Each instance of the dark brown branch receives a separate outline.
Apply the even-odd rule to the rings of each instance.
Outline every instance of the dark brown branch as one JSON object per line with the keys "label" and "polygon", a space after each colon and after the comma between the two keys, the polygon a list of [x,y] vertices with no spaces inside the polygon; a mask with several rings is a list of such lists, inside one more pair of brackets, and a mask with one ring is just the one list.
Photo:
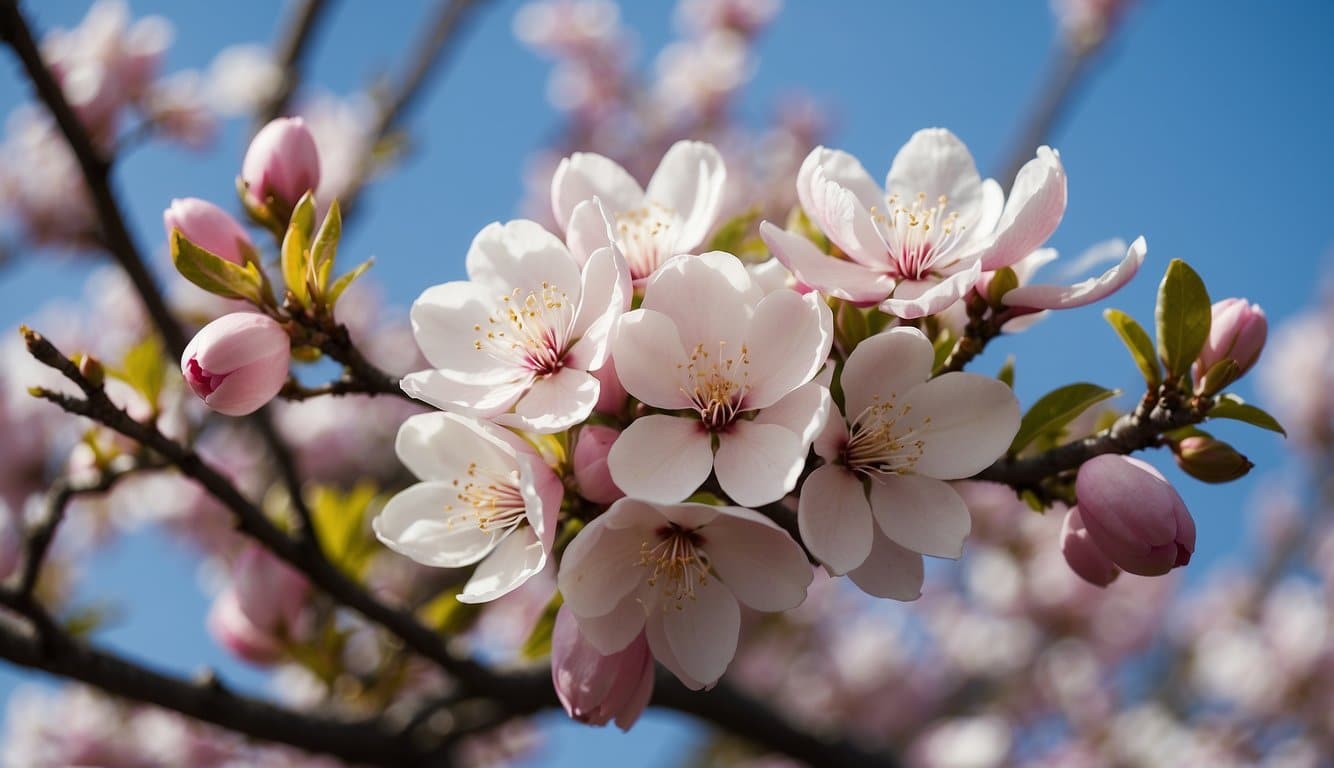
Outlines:
{"label": "dark brown branch", "polygon": [[1018,315],[1014,310],[1007,308],[998,312],[990,310],[976,294],[969,294],[969,319],[963,334],[959,339],[935,375],[960,371],[986,348],[988,343],[1002,333],[1003,325]]}
{"label": "dark brown branch", "polygon": [[423,758],[427,753],[383,723],[375,720],[350,721],[297,712],[257,699],[232,693],[214,679],[192,682],[161,673],[107,651],[78,642],[56,627],[54,621],[31,597],[6,590],[0,591],[0,604],[31,620],[38,634],[23,634],[16,625],[0,624],[0,657],[14,663],[87,683],[119,697],[160,706],[248,736],[334,756],[352,763],[385,766],[432,765]]}
{"label": "dark brown branch", "polygon": [[257,110],[255,118],[255,131],[274,119],[284,115],[288,110],[292,97],[302,81],[302,65],[315,31],[324,18],[331,4],[328,0],[302,0],[295,9],[290,20],[275,47],[275,59],[282,72],[282,79],[280,85],[268,100]]}
{"label": "dark brown branch", "polygon": [[344,376],[340,380],[316,389],[307,389],[294,381],[289,381],[280,394],[290,399],[299,400],[323,394],[339,395],[346,394],[391,395],[413,402],[418,402],[402,390],[398,378],[387,373],[369,361],[353,342],[346,327],[326,315],[314,316],[303,308],[289,301],[285,307],[292,318],[291,332],[296,345],[317,348],[330,358],[344,366]]}

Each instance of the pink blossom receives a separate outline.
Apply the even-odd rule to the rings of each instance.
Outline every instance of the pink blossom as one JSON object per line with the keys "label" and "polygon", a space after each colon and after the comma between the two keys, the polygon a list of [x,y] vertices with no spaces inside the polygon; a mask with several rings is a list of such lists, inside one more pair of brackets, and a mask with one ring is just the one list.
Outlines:
{"label": "pink blossom", "polygon": [[1117,565],[1128,572],[1145,576],[1157,576],[1189,563],[1195,544],[1195,525],[1181,498],[1164,477],[1152,466],[1136,458],[1112,454],[1105,454],[1089,460],[1080,467],[1075,483],[1081,517],[1091,541]]}
{"label": "pink blossom", "polygon": [[551,657],[553,684],[562,705],[570,717],[585,723],[601,726],[613,720],[622,731],[628,731],[646,708],[653,691],[653,657],[643,631],[622,650],[609,654],[600,653],[581,633],[577,621],[567,608],[563,606],[557,614],[553,631]]}
{"label": "pink blossom", "polygon": [[692,504],[660,505],[625,497],[579,532],[565,552],[558,577],[561,593],[584,638],[601,654],[619,653],[645,634],[654,657],[691,689],[710,688],[724,672],[735,654],[740,628],[739,601],[759,611],[784,611],[802,603],[813,574],[801,548],[777,525],[750,509]]}
{"label": "pink blossom", "polygon": [[256,663],[272,663],[281,657],[288,642],[301,640],[310,629],[307,613],[311,587],[305,576],[257,545],[249,544],[242,550],[232,567],[232,584],[216,600],[208,620],[209,629],[218,641],[238,656]]}
{"label": "pink blossom", "polygon": [[260,408],[276,395],[287,380],[290,357],[290,341],[285,330],[273,319],[258,313],[238,312],[221,317],[201,329],[186,347],[181,362],[182,373],[191,388],[212,410],[231,416],[246,415]]}
{"label": "pink blossom", "polygon": [[1065,516],[1061,532],[1061,552],[1072,571],[1088,582],[1097,586],[1106,586],[1116,579],[1121,570],[1093,542],[1081,518],[1077,507],[1072,507]]}
{"label": "pink blossom", "polygon": [[615,484],[607,464],[608,452],[620,433],[616,428],[598,425],[586,425],[580,429],[573,453],[573,470],[581,496],[596,503],[609,504],[626,495]]}
{"label": "pink blossom", "polygon": [[[1066,309],[1086,306],[1109,296],[1128,283],[1137,273],[1147,253],[1145,238],[1139,237],[1127,248],[1121,240],[1110,241],[1096,245],[1076,260],[1078,264],[1100,259],[1105,254],[1124,251],[1125,255],[1116,265],[1099,276],[1070,285],[1027,284],[1030,277],[1040,266],[1055,259],[1057,254],[1052,249],[1039,249],[1013,265],[1020,278],[1020,286],[1003,294],[1000,301],[1007,306],[1031,310]],[[979,283],[979,290],[985,292],[985,283]]]}
{"label": "pink blossom", "polygon": [[1229,298],[1215,303],[1212,308],[1212,318],[1209,337],[1198,358],[1198,371],[1201,376],[1218,363],[1226,359],[1234,360],[1240,368],[1238,376],[1250,370],[1259,359],[1266,340],[1268,327],[1265,313],[1260,307],[1240,298]]}
{"label": "pink blossom", "polygon": [[254,250],[248,234],[239,223],[222,209],[211,202],[197,198],[173,199],[169,208],[163,214],[164,225],[169,239],[173,230],[178,230],[191,242],[231,263],[240,265],[245,262],[244,252]]}
{"label": "pink blossom", "polygon": [[824,420],[829,400],[827,389],[811,381],[826,361],[832,341],[832,316],[826,303],[815,293],[803,296],[785,288],[764,295],[736,257],[720,251],[696,256],[685,255],[668,262],[649,280],[641,308],[621,317],[613,343],[617,371],[626,390],[645,405],[668,412],[643,416],[629,425],[612,448],[607,461],[617,485],[630,496],[666,503],[684,500],[714,471],[722,488],[736,503],[751,506],[778,500],[795,485],[810,444]]}
{"label": "pink blossom", "polygon": [[290,210],[304,193],[315,190],[320,184],[320,156],[313,137],[302,118],[276,118],[263,127],[251,141],[243,161],[241,177],[251,204],[262,207],[273,201],[282,209]]}

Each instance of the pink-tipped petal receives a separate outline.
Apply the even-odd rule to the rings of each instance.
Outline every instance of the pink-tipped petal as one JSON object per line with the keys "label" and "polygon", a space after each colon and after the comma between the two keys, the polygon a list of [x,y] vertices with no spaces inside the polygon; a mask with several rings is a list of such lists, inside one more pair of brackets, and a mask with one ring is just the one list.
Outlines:
{"label": "pink-tipped petal", "polygon": [[1091,278],[1070,286],[1046,285],[1036,285],[1022,286],[1006,293],[1001,301],[1008,306],[1038,309],[1066,309],[1078,307],[1096,302],[1114,293],[1130,281],[1138,271],[1147,253],[1147,248],[1144,238],[1140,237],[1131,244],[1124,259],[1117,265],[1096,278]]}
{"label": "pink-tipped petal", "polygon": [[805,237],[783,230],[767,221],[760,225],[761,236],[775,257],[802,283],[813,287],[825,294],[860,304],[878,303],[893,291],[895,282],[885,274],[868,268],[856,262],[842,260],[822,252]]}
{"label": "pink-tipped petal", "polygon": [[982,259],[983,270],[993,270],[1012,265],[1045,243],[1062,219],[1066,204],[1066,178],[1058,153],[1043,145],[1037,151],[1036,157],[1023,166],[1016,178],[997,228],[997,237]]}
{"label": "pink-tipped petal", "polygon": [[964,542],[971,528],[971,516],[961,497],[945,482],[918,475],[891,475],[871,481],[870,500],[873,514],[882,532],[896,543],[912,551],[931,556],[956,559],[961,556]]}

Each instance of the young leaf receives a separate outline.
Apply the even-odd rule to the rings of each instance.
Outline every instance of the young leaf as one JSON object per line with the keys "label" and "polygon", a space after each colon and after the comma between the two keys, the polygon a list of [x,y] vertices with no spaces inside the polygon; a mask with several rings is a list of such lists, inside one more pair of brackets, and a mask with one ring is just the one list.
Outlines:
{"label": "young leaf", "polygon": [[326,558],[349,574],[360,575],[377,549],[366,522],[367,511],[377,495],[373,484],[362,482],[346,493],[328,487],[316,487],[309,497],[309,504],[316,535]]}
{"label": "young leaf", "polygon": [[337,249],[341,236],[341,211],[337,200],[335,198],[323,221],[311,247],[311,259],[318,269],[327,263],[332,264],[336,256]]}
{"label": "young leaf", "polygon": [[1286,431],[1274,417],[1258,407],[1246,403],[1238,396],[1228,393],[1219,397],[1215,404],[1208,412],[1207,416],[1211,419],[1218,418],[1235,420],[1240,421],[1286,436]]}
{"label": "young leaf", "polygon": [[481,615],[482,605],[460,602],[457,598],[463,588],[459,586],[446,589],[417,610],[418,617],[427,625],[446,635],[461,633],[470,628]]}
{"label": "young leaf", "polygon": [[307,276],[312,234],[314,229],[315,208],[312,195],[308,192],[301,199],[294,210],[281,246],[281,267],[284,281],[289,291],[303,304],[308,303]]}
{"label": "young leaf", "polygon": [[759,207],[752,207],[721,224],[715,231],[706,249],[708,251],[723,251],[737,255],[744,250],[743,246],[748,238],[755,233],[760,213]]}
{"label": "young leaf", "polygon": [[1119,393],[1115,390],[1109,390],[1090,383],[1075,383],[1052,391],[1038,400],[1023,417],[1018,431],[1009,449],[1009,454],[1016,454],[1040,436],[1051,433],[1062,428],[1092,405],[1110,398]]}
{"label": "young leaf", "polygon": [[204,290],[222,297],[244,299],[256,304],[264,304],[263,281],[258,269],[251,263],[241,266],[231,263],[191,242],[178,230],[173,230],[170,239],[170,247],[173,264],[182,276]]}
{"label": "young leaf", "polygon": [[329,306],[334,306],[342,294],[351,284],[355,280],[368,270],[374,264],[374,258],[372,257],[337,279],[330,288],[327,302]]}
{"label": "young leaf", "polygon": [[125,355],[120,377],[140,393],[153,408],[157,408],[168,368],[161,343],[156,335],[149,335],[142,341],[131,348]]}
{"label": "young leaf", "polygon": [[1012,355],[1008,357],[997,375],[997,379],[1004,383],[1012,389],[1014,388],[1015,374],[1015,360]]}
{"label": "young leaf", "polygon": [[987,295],[988,303],[995,308],[1003,308],[1002,298],[1006,293],[1019,287],[1019,279],[1014,269],[1010,267],[1004,267],[994,273],[988,286]]}
{"label": "young leaf", "polygon": [[1131,317],[1125,313],[1115,309],[1106,309],[1103,316],[1116,332],[1128,350],[1150,389],[1156,389],[1161,383],[1161,372],[1153,342],[1143,328]]}
{"label": "young leaf", "polygon": [[520,653],[522,658],[529,661],[534,661],[550,655],[556,615],[563,602],[562,595],[558,591],[549,602],[522,646]]}
{"label": "young leaf", "polygon": [[1175,258],[1169,265],[1159,289],[1155,313],[1157,338],[1157,350],[1169,376],[1180,377],[1189,373],[1192,364],[1208,339],[1211,319],[1211,302],[1203,281],[1184,261]]}

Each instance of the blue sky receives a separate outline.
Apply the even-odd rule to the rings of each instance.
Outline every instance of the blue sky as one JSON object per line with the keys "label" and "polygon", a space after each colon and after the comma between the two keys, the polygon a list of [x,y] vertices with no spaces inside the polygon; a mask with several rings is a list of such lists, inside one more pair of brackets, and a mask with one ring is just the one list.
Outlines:
{"label": "blue sky", "polygon": [[[1137,392],[1135,370],[1099,314],[1103,306],[1117,306],[1149,324],[1157,281],[1170,258],[1185,258],[1203,275],[1214,299],[1241,294],[1263,305],[1275,325],[1310,301],[1334,240],[1334,100],[1327,82],[1334,69],[1334,6],[1322,0],[1147,2],[1136,7],[1122,36],[1113,42],[1052,143],[1061,151],[1070,181],[1070,208],[1052,243],[1068,258],[1103,238],[1146,236],[1150,254],[1139,280],[1108,302],[1047,321],[1020,337],[1003,339],[976,363],[977,371],[993,372],[1009,353],[1018,358],[1017,392],[1025,404],[1058,385],[1082,379]],[[837,4],[792,1],[759,47],[759,74],[738,109],[741,120],[756,124],[783,93],[807,91],[832,110],[836,132],[829,143],[858,155],[874,177],[883,175],[896,149],[918,128],[945,125],[969,143],[984,173],[996,173],[1051,56],[1054,26],[1045,1],[909,3],[865,0]],[[373,187],[361,219],[340,250],[351,263],[376,255],[375,277],[403,308],[425,287],[462,276],[462,257],[473,234],[488,222],[515,215],[525,157],[555,132],[558,117],[543,101],[547,64],[515,43],[509,28],[518,2],[486,3],[447,70],[408,121],[415,151],[408,163]],[[132,654],[185,673],[206,663],[248,686],[262,678],[227,659],[206,637],[191,560],[149,535],[120,544],[91,569],[99,576],[93,593],[120,597],[132,610],[103,640]],[[201,196],[229,205],[248,126],[233,124],[208,156],[155,147],[138,151],[118,168],[116,180],[142,244],[166,266],[159,216],[172,197]],[[339,3],[307,67],[314,83],[341,95],[397,69],[431,3]],[[1260,465],[1246,481],[1218,488],[1184,480],[1169,461],[1153,457],[1177,483],[1200,524],[1192,582],[1221,560],[1246,557],[1248,533],[1243,503],[1282,459],[1280,439],[1242,426],[1217,429]],[[216,5],[132,0],[134,14],[163,13],[178,30],[166,69],[204,67],[219,48],[237,42],[269,42],[274,34],[273,3],[255,0]],[[675,716],[651,714],[632,736],[572,727],[556,727],[540,764],[576,765],[584,758],[636,757],[635,764],[674,765],[689,727]],[[87,263],[36,251],[0,271],[0,323],[11,326],[31,316],[50,296],[79,296]],[[670,2],[635,2],[623,13],[640,38],[641,64],[672,34]],[[25,4],[41,28],[77,23],[87,3],[47,0]],[[27,94],[11,58],[0,71],[0,110],[8,112]],[[6,696],[24,675],[0,668],[0,695]]]}

